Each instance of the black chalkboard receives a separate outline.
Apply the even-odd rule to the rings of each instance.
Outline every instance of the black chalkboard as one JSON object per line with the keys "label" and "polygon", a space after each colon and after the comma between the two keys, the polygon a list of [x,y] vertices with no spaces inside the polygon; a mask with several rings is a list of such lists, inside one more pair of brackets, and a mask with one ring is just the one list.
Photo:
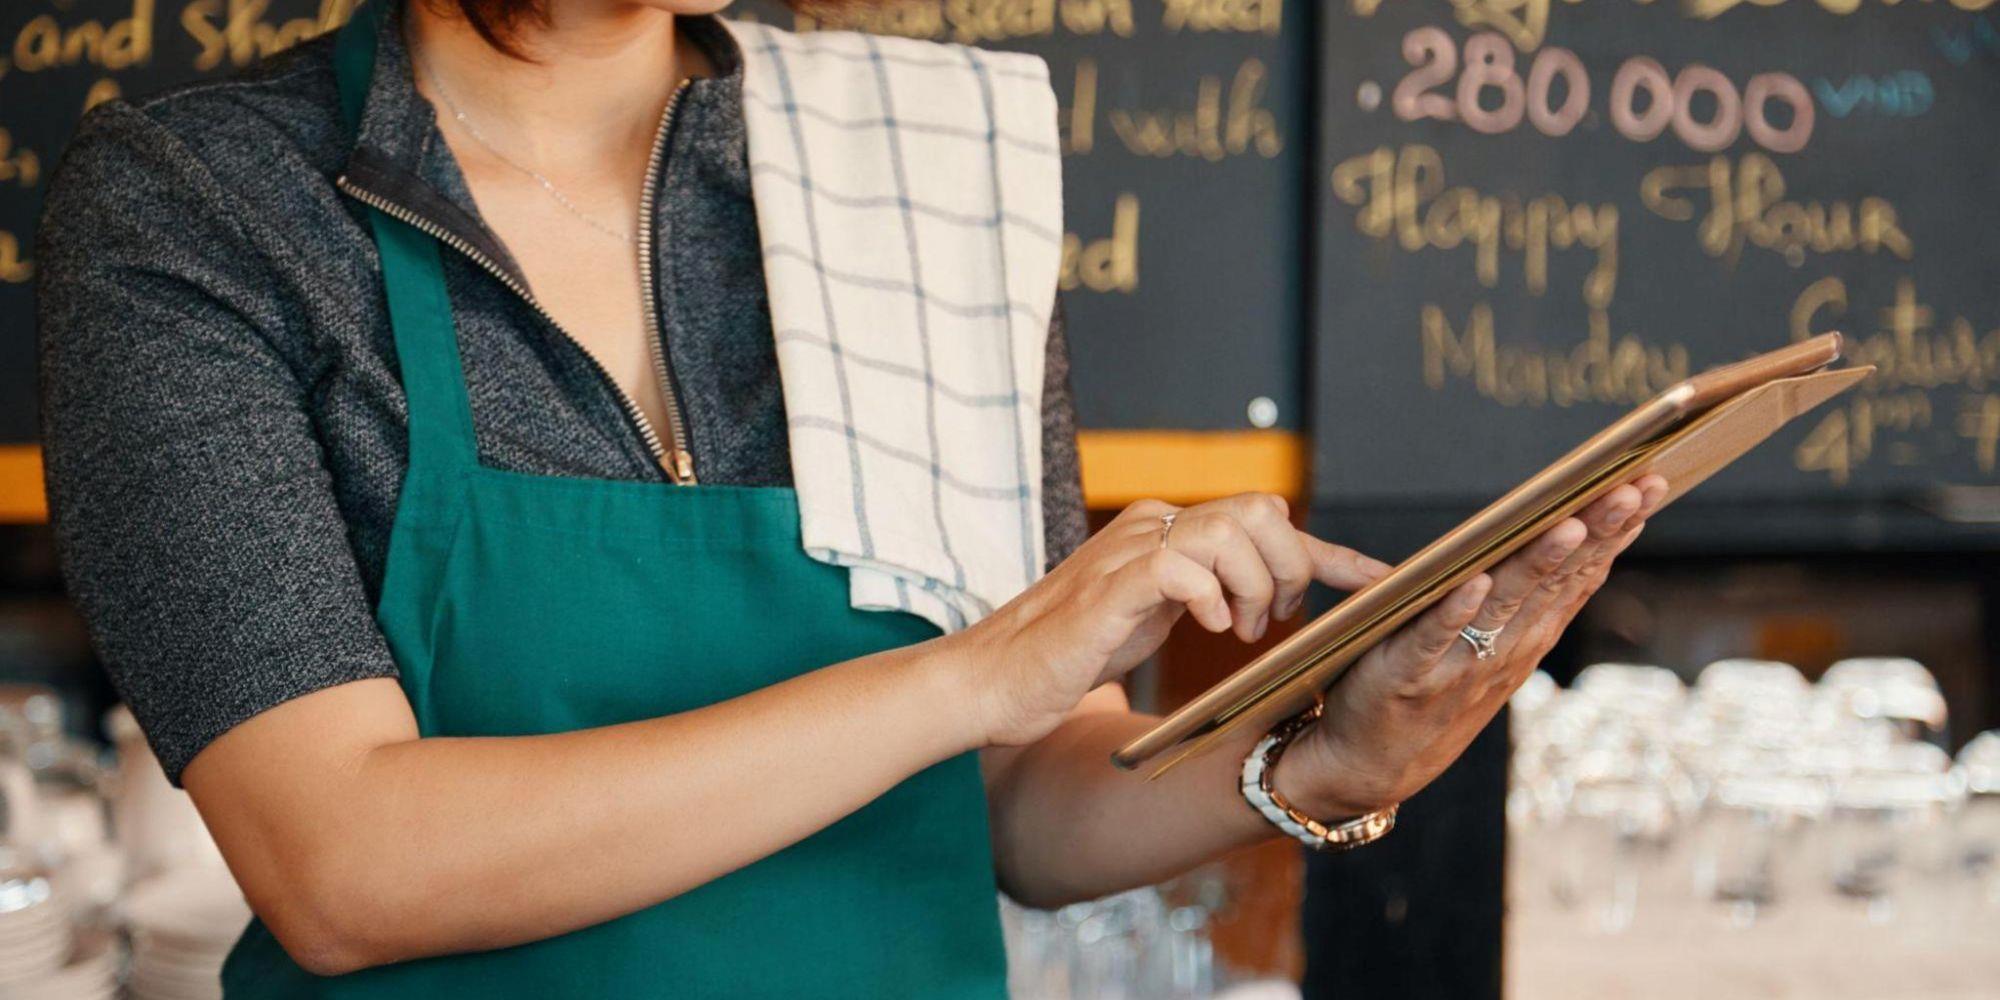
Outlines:
{"label": "black chalkboard", "polygon": [[[868,8],[846,26],[1034,52],[1046,56],[1064,113],[1067,227],[1076,251],[1064,278],[1081,421],[1088,427],[1242,428],[1303,426],[1304,258],[1310,89],[1308,5],[1277,0],[894,0]],[[352,0],[21,0],[0,7],[0,442],[33,440],[35,422],[30,244],[41,186],[84,107],[108,94],[136,96],[197,75],[222,73],[346,19]],[[815,27],[777,4],[755,0],[735,12],[787,27]]]}
{"label": "black chalkboard", "polygon": [[32,441],[36,435],[32,240],[41,206],[41,187],[84,110],[109,97],[134,98],[198,76],[224,74],[345,21],[353,0],[278,0],[245,4],[236,0],[14,0],[0,7],[0,443]]}
{"label": "black chalkboard", "polygon": [[2000,434],[2000,197],[2000,16],[1975,11],[1992,0],[1922,3],[1828,0],[1635,2],[1631,0],[1343,0],[1321,12],[1315,370],[1316,500],[1361,508],[1483,502],[1677,375],[1833,328],[1850,334],[1849,356],[1884,368],[1854,393],[1791,428],[1703,487],[1700,500],[1887,503],[1945,484],[1994,484]]}
{"label": "black chalkboard", "polygon": [[[1260,426],[1302,428],[1307,167],[1312,151],[1309,133],[1311,4],[1281,0],[896,0],[863,6],[823,24],[1036,53],[1047,60],[1064,117],[1066,223],[1078,254],[1064,281],[1080,420],[1086,427],[1224,429]],[[743,5],[770,23],[803,29],[823,23],[796,17],[772,1]]]}

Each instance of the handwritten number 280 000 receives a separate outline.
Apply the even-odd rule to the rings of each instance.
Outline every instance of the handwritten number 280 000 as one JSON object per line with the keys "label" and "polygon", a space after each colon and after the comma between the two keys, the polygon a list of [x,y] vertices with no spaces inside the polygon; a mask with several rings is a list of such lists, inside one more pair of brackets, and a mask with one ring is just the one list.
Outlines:
{"label": "handwritten number 280 000", "polygon": [[[1557,138],[1571,132],[1589,112],[1592,82],[1580,59],[1570,50],[1552,47],[1537,51],[1524,78],[1518,73],[1513,46],[1498,32],[1478,33],[1465,40],[1462,59],[1453,38],[1440,27],[1426,26],[1406,34],[1401,53],[1413,69],[1395,86],[1390,103],[1400,119],[1457,121],[1480,133],[1497,134],[1517,128],[1524,118],[1544,134]],[[1805,148],[1814,127],[1814,106],[1807,88],[1789,73],[1769,72],[1753,75],[1740,90],[1722,71],[1692,63],[1671,76],[1656,59],[1634,55],[1622,63],[1612,79],[1608,111],[1612,127],[1629,141],[1650,142],[1669,129],[1690,148],[1708,153],[1727,149],[1746,131],[1753,142],[1775,153],[1795,153]],[[1705,121],[1696,118],[1695,97],[1705,91],[1714,101]],[[1560,104],[1555,101],[1558,81],[1563,85]],[[1774,104],[1778,112],[1782,125],[1773,124]]]}

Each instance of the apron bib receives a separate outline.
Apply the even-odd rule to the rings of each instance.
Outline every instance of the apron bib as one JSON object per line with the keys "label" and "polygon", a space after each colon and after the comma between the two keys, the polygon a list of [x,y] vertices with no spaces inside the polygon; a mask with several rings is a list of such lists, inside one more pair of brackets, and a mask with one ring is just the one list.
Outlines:
{"label": "apron bib", "polygon": [[[794,490],[540,476],[480,466],[436,241],[371,208],[409,413],[410,463],[399,499],[377,614],[424,737],[524,735],[576,730],[690,710],[750,692],[833,662],[930,639],[938,629],[912,614],[853,610],[846,571],[804,554]],[[334,977],[313,977],[290,960],[260,920],[252,922],[227,959],[222,980],[230,998],[718,998],[728,997],[1005,998],[1005,963],[978,755],[969,752],[924,770],[836,824],[770,857],[652,907],[566,935],[505,949],[416,960]],[[341,30],[337,61],[343,108],[354,123],[373,68],[373,3]],[[686,816],[670,823],[727,823],[728,817]]]}

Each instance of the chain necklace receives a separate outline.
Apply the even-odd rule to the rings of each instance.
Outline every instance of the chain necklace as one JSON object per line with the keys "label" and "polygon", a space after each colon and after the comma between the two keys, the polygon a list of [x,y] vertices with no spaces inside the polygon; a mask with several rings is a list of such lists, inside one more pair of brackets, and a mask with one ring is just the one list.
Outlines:
{"label": "chain necklace", "polygon": [[434,89],[444,100],[455,118],[473,138],[504,163],[530,176],[542,186],[571,213],[594,228],[628,244],[633,243],[633,236],[626,232],[608,227],[580,210],[543,175],[517,163],[503,153],[476,128],[440,84],[427,59],[418,61]]}

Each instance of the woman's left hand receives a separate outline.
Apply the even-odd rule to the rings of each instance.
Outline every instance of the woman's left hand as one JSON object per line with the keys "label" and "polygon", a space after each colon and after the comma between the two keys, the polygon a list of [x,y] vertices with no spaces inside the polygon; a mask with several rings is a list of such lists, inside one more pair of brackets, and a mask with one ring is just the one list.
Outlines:
{"label": "woman's left hand", "polygon": [[[1493,570],[1468,581],[1365,655],[1327,693],[1323,717],[1282,756],[1271,778],[1278,792],[1310,814],[1328,819],[1355,816],[1399,803],[1426,785],[1456,759],[1539,663],[1586,602],[1602,586],[1615,556],[1629,546],[1669,491],[1665,478],[1651,474],[1614,490],[1574,517],[1557,524]],[[1480,661],[1458,630],[1468,624],[1484,630],[1500,629],[1493,657]]]}

